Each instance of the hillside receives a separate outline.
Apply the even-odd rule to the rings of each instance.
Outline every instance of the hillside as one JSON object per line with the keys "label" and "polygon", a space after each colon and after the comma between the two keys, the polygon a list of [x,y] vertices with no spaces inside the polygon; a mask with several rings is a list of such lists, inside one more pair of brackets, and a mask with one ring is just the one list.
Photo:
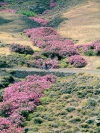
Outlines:
{"label": "hillside", "polygon": [[[64,0],[60,1],[57,1],[57,5],[53,8],[50,9],[47,13],[43,13],[43,15],[40,15],[39,18],[43,18],[47,20],[48,22],[47,26],[52,27],[57,30],[57,31],[62,37],[67,38],[68,38],[74,41],[75,45],[82,44],[88,44],[94,41],[99,40],[100,33],[99,29],[100,27],[99,25],[100,21],[99,17],[100,3],[99,1],[90,0],[86,1],[88,0],[81,1],[77,0],[66,1],[66,2]],[[2,45],[2,43],[6,44],[17,43],[24,45],[27,45],[31,47],[31,48],[35,50],[40,50],[35,46],[33,46],[33,42],[23,34],[23,30],[29,28],[37,27],[40,26],[39,23],[37,23],[26,16],[24,15],[12,13],[2,13],[1,11],[0,15],[1,19],[0,32],[1,40],[0,40]],[[35,12],[35,7],[36,3],[37,2],[29,0],[31,1],[25,1],[20,4],[17,3],[19,2],[16,2],[10,5],[10,8],[15,9],[18,11],[22,11],[23,9],[27,11],[32,8],[33,8]],[[82,55],[87,61],[88,63],[85,69],[95,69],[99,67],[100,66],[99,57],[95,56],[86,56]],[[0,53],[6,55],[12,54],[11,53],[7,47],[1,47]]]}
{"label": "hillside", "polygon": [[[86,0],[79,3],[79,1],[75,0],[73,0],[68,3],[66,2],[63,7],[59,4],[60,5],[56,7],[45,15],[43,16],[53,22],[53,20],[54,18],[56,22],[54,23],[57,23],[57,20],[60,21],[60,22],[58,26],[56,28],[59,33],[63,36],[66,37],[71,38],[76,41],[76,44],[86,44],[91,42],[95,40],[98,40],[100,36],[100,30],[99,32],[100,27],[99,22],[100,24],[100,17],[99,19],[100,13],[100,2],[96,0]],[[58,17],[60,18],[58,19],[56,20],[57,16]],[[61,19],[61,21],[59,20],[60,19]],[[53,25],[52,23],[51,25]]]}
{"label": "hillside", "polygon": [[99,73],[100,65],[100,29],[100,0],[27,0],[0,0],[0,133],[100,133],[100,71]]}

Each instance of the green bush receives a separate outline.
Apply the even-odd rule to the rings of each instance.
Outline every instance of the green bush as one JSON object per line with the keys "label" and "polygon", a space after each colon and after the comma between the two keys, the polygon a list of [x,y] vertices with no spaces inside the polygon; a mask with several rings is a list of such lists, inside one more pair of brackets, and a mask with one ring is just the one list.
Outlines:
{"label": "green bush", "polygon": [[35,124],[39,124],[43,123],[43,119],[40,117],[36,117],[35,119],[34,117],[34,122]]}
{"label": "green bush", "polygon": [[11,44],[9,47],[9,48],[11,52],[15,52],[21,54],[28,54],[33,55],[34,51],[33,50],[30,46],[26,46],[18,44]]}
{"label": "green bush", "polygon": [[73,118],[68,122],[75,123],[81,122],[81,119],[78,117],[75,117]]}
{"label": "green bush", "polygon": [[62,59],[59,63],[59,67],[62,68],[66,68],[70,65],[69,64],[66,60],[68,59],[64,58],[66,59]]}
{"label": "green bush", "polygon": [[13,54],[5,56],[0,56],[1,63],[2,61],[3,63],[2,62],[0,67],[6,67],[4,68],[9,67],[16,67],[21,66],[19,67],[24,66],[28,66],[28,62],[30,61],[31,63],[33,61],[33,57],[31,56],[28,57],[28,56],[24,54],[20,54],[14,53],[16,54]]}
{"label": "green bush", "polygon": [[61,133],[72,133],[74,132],[70,129],[66,130]]}
{"label": "green bush", "polygon": [[16,13],[26,15],[27,17],[36,16],[37,14],[32,11],[26,10],[20,10]]}
{"label": "green bush", "polygon": [[88,100],[88,105],[92,106],[96,106],[97,104],[96,100],[91,98],[89,99]]}
{"label": "green bush", "polygon": [[42,112],[40,111],[45,111],[45,107],[41,105],[40,105],[36,107],[36,111]]}
{"label": "green bush", "polygon": [[89,51],[85,51],[84,54],[87,56],[94,56],[94,51],[92,50],[87,50]]}
{"label": "green bush", "polygon": [[48,97],[43,97],[40,99],[41,103],[42,104],[46,104],[50,102],[50,98]]}
{"label": "green bush", "polygon": [[92,119],[87,119],[85,122],[88,124],[93,124],[94,122],[94,120]]}
{"label": "green bush", "polygon": [[65,109],[69,112],[71,112],[75,110],[75,107],[68,107]]}
{"label": "green bush", "polygon": [[82,123],[81,126],[83,128],[89,128],[89,125],[86,123]]}
{"label": "green bush", "polygon": [[48,125],[51,127],[58,128],[60,126],[56,123],[53,122]]}

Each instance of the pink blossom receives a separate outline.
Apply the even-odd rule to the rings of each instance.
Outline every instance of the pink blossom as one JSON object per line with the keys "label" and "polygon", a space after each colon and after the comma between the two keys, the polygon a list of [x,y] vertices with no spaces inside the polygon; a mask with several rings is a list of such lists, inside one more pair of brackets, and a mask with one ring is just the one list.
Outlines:
{"label": "pink blossom", "polygon": [[41,24],[41,26],[46,26],[48,22],[48,21],[42,18],[32,17],[29,18],[32,19],[37,22]]}
{"label": "pink blossom", "polygon": [[0,10],[0,12],[7,12],[10,13],[8,12],[12,13],[16,13],[16,10],[8,9],[4,9]]}
{"label": "pink blossom", "polygon": [[75,66],[76,67],[83,67],[87,65],[87,61],[82,57],[79,55],[74,55],[70,57],[69,58],[69,63]]}
{"label": "pink blossom", "polygon": [[54,7],[55,5],[56,7],[56,1],[54,0],[50,0],[50,8]]}
{"label": "pink blossom", "polygon": [[40,98],[41,96],[42,98],[44,89],[50,88],[51,84],[55,82],[57,77],[51,74],[48,74],[44,76],[35,75],[33,76],[27,76],[25,81],[18,82],[13,84],[12,86],[5,88],[3,97],[3,101],[0,104],[0,110],[2,111],[3,115],[7,117],[8,118],[0,118],[0,132],[3,133],[23,133],[23,129],[21,127],[23,124],[25,118],[24,113],[24,112],[28,112],[27,113],[34,110],[35,107],[40,104]]}

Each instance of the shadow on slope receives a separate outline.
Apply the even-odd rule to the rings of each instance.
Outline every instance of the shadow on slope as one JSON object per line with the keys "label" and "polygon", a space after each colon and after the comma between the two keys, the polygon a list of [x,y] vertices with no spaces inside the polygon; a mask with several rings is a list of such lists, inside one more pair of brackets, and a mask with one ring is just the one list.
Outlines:
{"label": "shadow on slope", "polygon": [[7,23],[9,23],[13,21],[14,20],[7,20],[2,17],[0,17],[0,25]]}
{"label": "shadow on slope", "polygon": [[61,23],[65,21],[66,20],[68,20],[68,18],[63,18],[59,15],[57,15],[57,16],[50,20],[48,24],[49,27],[52,27],[57,28],[60,24]]}
{"label": "shadow on slope", "polygon": [[3,32],[11,32],[12,33],[21,32],[25,29],[37,27],[41,26],[40,25],[40,24],[36,22],[25,16],[16,14],[9,13],[5,13],[1,14],[0,12],[0,18],[2,21],[0,23],[0,31]]}

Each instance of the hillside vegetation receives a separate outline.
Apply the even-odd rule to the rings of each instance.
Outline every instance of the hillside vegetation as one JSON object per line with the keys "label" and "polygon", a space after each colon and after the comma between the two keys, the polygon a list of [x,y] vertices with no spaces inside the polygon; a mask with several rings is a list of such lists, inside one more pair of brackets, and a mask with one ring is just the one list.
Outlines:
{"label": "hillside vegetation", "polygon": [[[68,69],[71,73],[67,73],[65,68],[75,68],[79,68],[76,70],[84,69],[88,69],[92,72],[93,71],[89,69],[96,69],[96,68],[100,69],[100,30],[99,32],[100,24],[99,26],[100,20],[100,0],[86,0],[40,0],[1,0],[0,3],[0,69],[0,79],[0,133],[100,133],[100,77],[98,73],[96,76],[91,74],[81,73],[76,74],[74,73],[76,69],[72,73],[70,69]],[[11,68],[10,71],[5,68]],[[13,68],[17,68],[15,72]],[[38,68],[36,72],[34,68]],[[93,72],[96,73],[98,72],[94,70]],[[25,70],[21,68],[26,67]],[[28,69],[26,68],[31,67]]]}
{"label": "hillside vegetation", "polygon": [[[78,50],[81,57],[76,57],[75,55],[75,59],[74,62],[76,63],[69,63],[69,61],[68,57],[64,57],[66,54],[63,57],[59,54],[63,49],[63,53],[66,48],[60,48],[60,50],[58,53],[52,53],[55,49],[59,49],[59,48],[56,47],[59,46],[60,47],[61,43],[62,43],[60,39],[62,38],[64,40],[68,39],[72,41],[75,46],[70,48],[75,50],[76,45],[94,45],[95,41],[100,39],[99,38],[100,34],[99,29],[99,7],[100,3],[99,1],[89,0],[79,1],[81,0],[57,0],[55,5],[52,7],[50,7],[50,1],[47,1],[44,5],[44,2],[39,0],[29,1],[24,0],[22,1],[18,1],[12,0],[14,1],[9,1],[5,0],[4,2],[8,2],[8,5],[7,9],[3,5],[0,9],[1,9],[0,16],[0,23],[1,23],[0,27],[1,43],[0,50],[1,60],[5,60],[8,65],[6,66],[12,67],[16,66],[33,67],[40,67],[37,61],[34,64],[34,59],[38,58],[40,63],[44,61],[51,64],[51,62],[55,62],[55,58],[53,61],[50,60],[57,57],[56,62],[56,67],[64,67],[62,68],[71,67],[76,67],[84,67],[87,69],[91,68],[92,69],[100,68],[99,55],[99,45],[92,48],[86,48],[86,52],[84,52],[84,50],[80,52],[80,47]],[[17,44],[31,47],[33,49],[35,58],[34,56],[30,56],[26,57],[26,55],[15,54],[10,50],[9,49],[10,44]],[[37,38],[38,35],[40,37],[39,33],[44,26],[47,27],[53,28],[54,32],[58,35],[56,37],[53,32],[52,37],[49,33],[49,37],[46,32],[42,37],[41,35],[41,39]],[[42,44],[46,42],[45,39],[48,39],[48,44],[52,39],[52,47],[47,47],[47,49],[53,48],[47,52],[49,53],[45,53],[46,49],[46,44]],[[6,60],[12,60],[11,58],[12,54],[17,61],[18,62],[14,63],[9,66],[10,62]],[[32,29],[29,30],[32,32],[30,35],[27,32],[25,37],[25,33],[22,31],[30,31],[24,29],[28,29],[30,28],[37,28],[32,31]],[[84,60],[80,66],[79,63],[84,57],[85,62]],[[38,31],[35,36],[33,34],[35,30]],[[66,45],[69,45],[68,41]],[[77,58],[78,58],[79,61],[77,62]],[[58,46],[53,46],[55,44]],[[26,60],[22,62],[23,59]],[[45,50],[43,50],[44,48],[45,46]],[[36,57],[37,55],[40,57]],[[72,53],[70,56],[73,55]],[[3,56],[6,55],[7,57]],[[25,58],[21,57],[24,56]],[[78,63],[78,66],[76,64]],[[42,46],[39,45],[44,45]]]}
{"label": "hillside vegetation", "polygon": [[28,115],[24,124],[25,128],[26,133],[52,133],[50,132],[59,133],[79,133],[77,132],[84,133],[99,133],[100,131],[100,112],[99,108],[100,104],[99,102],[100,100],[99,96],[100,90],[99,91],[100,85],[100,78],[85,74],[79,74],[81,75],[69,76],[61,78],[59,77],[56,83],[50,87],[49,91],[47,88],[44,92],[44,96],[41,100],[41,105],[38,106],[34,112]]}

